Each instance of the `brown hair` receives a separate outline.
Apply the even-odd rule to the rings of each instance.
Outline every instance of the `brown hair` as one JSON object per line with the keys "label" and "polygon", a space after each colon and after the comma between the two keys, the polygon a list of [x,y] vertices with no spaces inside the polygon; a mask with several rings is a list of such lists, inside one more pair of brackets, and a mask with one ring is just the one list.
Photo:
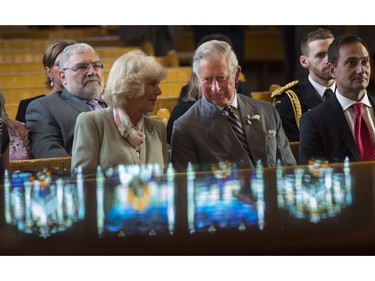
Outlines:
{"label": "brown hair", "polygon": [[334,39],[334,35],[332,34],[330,30],[323,28],[318,28],[318,29],[309,33],[302,39],[301,44],[301,51],[302,55],[307,56],[309,52],[309,48],[308,44],[311,42],[318,40],[322,40],[331,38]]}
{"label": "brown hair", "polygon": [[[43,64],[44,68],[51,68],[54,66],[56,59],[60,53],[64,50],[64,48],[70,45],[75,44],[75,41],[71,40],[60,40],[52,43],[47,47],[43,56]],[[49,77],[47,77],[47,79],[44,84],[49,88],[51,89],[51,81]]]}

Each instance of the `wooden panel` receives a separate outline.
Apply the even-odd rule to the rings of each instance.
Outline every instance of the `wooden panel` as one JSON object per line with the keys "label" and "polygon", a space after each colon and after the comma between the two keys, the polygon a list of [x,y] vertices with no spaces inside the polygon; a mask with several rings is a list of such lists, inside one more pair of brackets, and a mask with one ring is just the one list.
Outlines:
{"label": "wooden panel", "polygon": [[2,89],[5,88],[29,87],[33,87],[43,85],[44,81],[45,83],[46,78],[45,74],[41,73],[14,73],[12,74],[0,74],[0,86]]}
{"label": "wooden panel", "polygon": [[192,68],[190,67],[169,67],[171,68],[167,68],[167,75],[166,80],[180,80],[189,81],[192,73]]}
{"label": "wooden panel", "polygon": [[25,62],[42,62],[43,53],[38,51],[39,52],[33,51],[1,51],[0,54],[0,63],[3,62],[9,63],[16,62],[20,63]]}
{"label": "wooden panel", "polygon": [[[19,38],[15,39],[0,39],[0,50],[33,50],[41,52],[44,52],[48,45],[56,41],[53,39],[36,39]],[[107,47],[124,46],[124,41],[119,38],[119,36],[95,36],[93,37],[86,37],[74,38],[75,42],[84,42],[94,47],[101,47],[105,46]],[[59,40],[62,38],[58,38]],[[70,38],[69,38],[69,39],[74,40]]]}
{"label": "wooden panel", "polygon": [[154,109],[154,111],[149,114],[152,115],[157,115],[158,110],[162,108],[164,108],[168,110],[170,112],[172,112],[178,101],[178,97],[162,97],[160,96],[156,102]]}
{"label": "wooden panel", "polygon": [[[40,50],[0,50],[0,63],[13,63],[36,62],[42,63],[42,60],[44,51]],[[130,51],[135,49],[139,49],[143,50],[146,54],[150,55],[154,54],[152,45],[148,43],[142,46],[114,47],[96,47],[94,48],[97,53],[101,59],[112,58],[116,59],[122,55]]]}
{"label": "wooden panel", "polygon": [[262,27],[257,29],[248,29],[246,32],[244,54],[245,61],[251,62],[252,61],[266,62],[267,61],[282,61],[284,56],[281,41],[280,32],[278,28],[274,27]]}
{"label": "wooden panel", "polygon": [[10,62],[6,63],[0,63],[0,73],[44,73],[44,68],[42,62],[35,62],[27,63],[23,62],[13,63]]}
{"label": "wooden panel", "polygon": [[271,96],[271,93],[268,91],[261,91],[259,92],[251,92],[251,96],[255,99],[257,100],[261,100],[265,101],[270,102],[272,103],[273,99]]}
{"label": "wooden panel", "polygon": [[15,119],[17,114],[19,103],[12,103],[8,104],[8,102],[5,106],[5,109],[9,117],[9,118],[14,119]]}
{"label": "wooden panel", "polygon": [[63,173],[70,174],[71,164],[71,157],[61,157],[57,158],[50,158],[36,159],[22,160],[18,160],[10,161],[10,172],[21,171],[41,171],[46,170],[50,171],[54,173]]}
{"label": "wooden panel", "polygon": [[289,144],[296,161],[297,161],[297,165],[299,162],[299,142],[290,142]]}

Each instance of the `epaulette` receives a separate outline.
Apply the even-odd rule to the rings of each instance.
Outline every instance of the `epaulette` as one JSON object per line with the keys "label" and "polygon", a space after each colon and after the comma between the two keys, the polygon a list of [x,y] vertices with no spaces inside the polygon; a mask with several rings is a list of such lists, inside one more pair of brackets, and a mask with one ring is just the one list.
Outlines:
{"label": "epaulette", "polygon": [[271,93],[271,97],[274,97],[281,94],[287,90],[298,84],[299,82],[300,81],[296,80],[294,81],[293,81],[289,83],[284,86],[277,89]]}

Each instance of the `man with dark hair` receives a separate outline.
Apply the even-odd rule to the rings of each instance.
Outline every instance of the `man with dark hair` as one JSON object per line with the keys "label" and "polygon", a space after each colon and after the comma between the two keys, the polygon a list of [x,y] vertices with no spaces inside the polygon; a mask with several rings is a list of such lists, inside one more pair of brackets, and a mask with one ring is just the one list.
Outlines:
{"label": "man with dark hair", "polygon": [[327,56],[328,48],[334,38],[333,34],[327,29],[320,28],[309,33],[301,42],[301,49],[300,64],[310,72],[307,79],[301,83],[298,81],[294,81],[278,89],[271,94],[274,99],[273,103],[281,118],[284,130],[290,142],[299,141],[299,130],[300,126],[299,121],[303,113],[304,113],[323,102],[326,98],[330,96],[335,89],[335,84],[334,80],[330,75],[328,69],[328,63]]}
{"label": "man with dark hair", "polygon": [[331,76],[335,79],[337,87],[334,95],[325,102],[304,114],[301,119],[301,126],[299,150],[300,160],[300,164],[305,164],[312,160],[320,160],[332,162],[343,162],[347,156],[350,161],[371,161],[375,160],[375,118],[374,110],[375,104],[375,97],[371,96],[366,90],[369,84],[371,73],[370,61],[368,48],[365,43],[360,37],[351,34],[347,34],[335,38],[329,47],[328,51],[329,71]]}

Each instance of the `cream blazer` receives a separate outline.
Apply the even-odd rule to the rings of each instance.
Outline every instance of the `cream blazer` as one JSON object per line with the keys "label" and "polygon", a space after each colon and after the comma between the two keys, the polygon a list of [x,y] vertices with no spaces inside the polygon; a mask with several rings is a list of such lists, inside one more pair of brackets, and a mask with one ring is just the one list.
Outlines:
{"label": "cream blazer", "polygon": [[141,147],[139,158],[134,147],[125,139],[121,136],[116,127],[113,115],[113,106],[99,111],[82,112],[78,117],[75,128],[72,152],[72,176],[76,175],[76,170],[80,165],[86,178],[94,178],[99,164],[103,170],[116,167],[120,164],[160,164],[163,170],[167,167],[169,160],[168,147],[166,141],[166,130],[164,124],[161,122],[145,116],[142,132],[146,135],[145,142]]}

